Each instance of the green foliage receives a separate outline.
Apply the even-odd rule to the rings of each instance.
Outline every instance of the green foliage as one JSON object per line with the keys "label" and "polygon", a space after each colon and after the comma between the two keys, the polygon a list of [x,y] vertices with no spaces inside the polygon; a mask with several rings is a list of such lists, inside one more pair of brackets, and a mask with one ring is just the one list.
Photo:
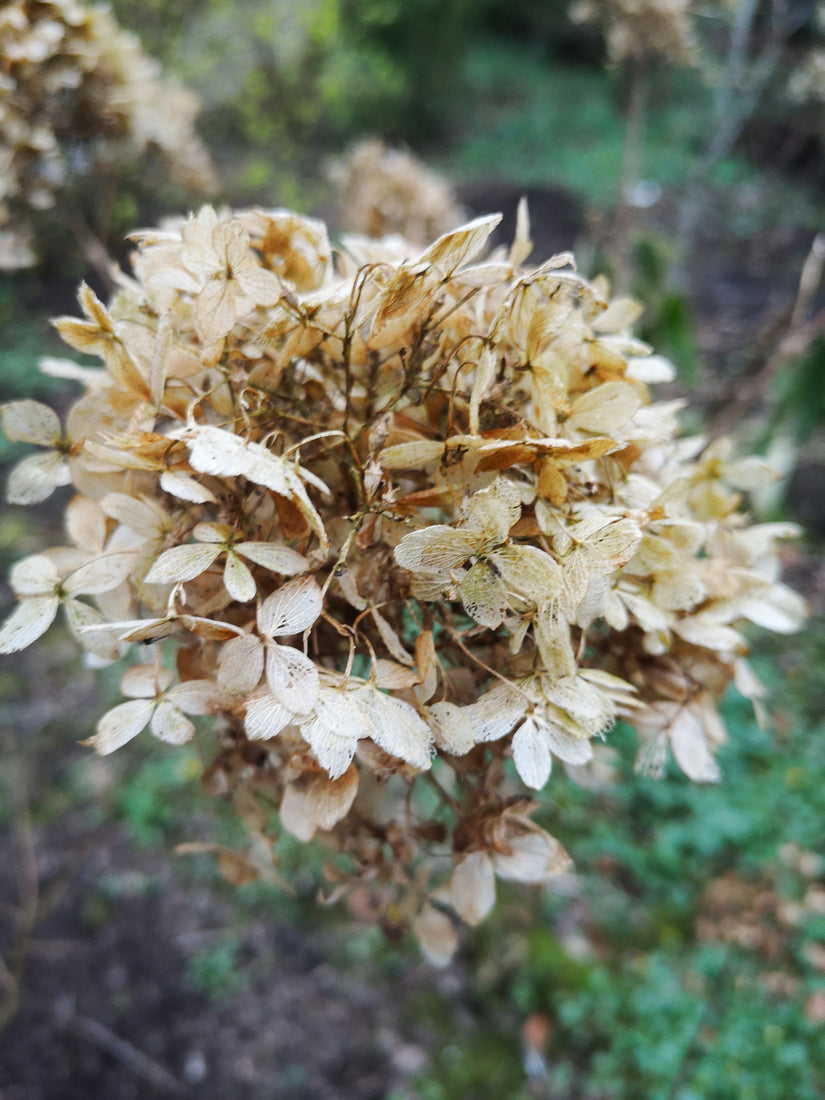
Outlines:
{"label": "green foliage", "polygon": [[790,430],[799,444],[808,440],[825,420],[825,337],[820,336],[810,347],[800,361],[780,375],[777,388],[779,398],[770,429],[770,435],[779,429]]}
{"label": "green foliage", "polygon": [[225,189],[235,202],[244,195],[307,207],[319,198],[319,161],[362,132],[377,132],[397,140],[428,142],[460,114],[465,91],[460,62],[486,5],[464,0],[445,5],[436,0],[407,4],[392,0],[308,0],[298,6],[289,0],[257,0],[244,6],[242,20],[230,0],[210,0],[178,5],[159,19],[158,5],[116,0],[114,6],[123,24],[138,31],[145,47],[198,94],[204,106],[199,125],[220,167]]}
{"label": "green foliage", "polygon": [[[535,183],[565,186],[596,206],[613,207],[617,201],[625,134],[623,95],[618,80],[598,67],[573,64],[567,59],[553,56],[529,43],[494,39],[473,41],[467,53],[464,74],[469,94],[461,134],[443,165],[463,176],[488,176],[505,164],[508,177],[522,184]],[[672,195],[679,194],[704,143],[712,93],[696,72],[666,70],[652,75],[642,163],[642,177],[655,181]],[[816,208],[804,188],[759,171],[736,154],[715,165],[710,178],[716,204],[729,196],[724,208],[737,233],[753,233],[773,224],[816,224]]]}
{"label": "green foliage", "polygon": [[[817,852],[825,813],[825,732],[821,676],[825,631],[813,624],[799,638],[793,655],[769,642],[755,663],[773,690],[775,729],[760,731],[746,702],[732,692],[722,710],[732,737],[720,754],[724,782],[717,786],[693,786],[673,771],[662,782],[636,775],[632,769],[633,733],[625,727],[612,732],[608,741],[618,749],[619,783],[600,791],[583,790],[559,775],[550,780],[545,799],[546,822],[574,855],[579,880],[572,890],[538,896],[528,913],[514,891],[502,897],[495,916],[473,932],[469,947],[475,993],[471,1028],[453,1021],[448,997],[435,991],[414,1007],[415,1015],[435,1021],[442,1048],[419,1085],[420,1095],[445,1100],[528,1096],[518,1032],[526,1016],[536,1013],[548,1019],[547,1075],[537,1095],[657,1100],[816,1099],[825,1085],[825,1035],[804,1009],[807,998],[825,985],[806,948],[822,939],[822,917],[813,911],[765,951],[706,938],[735,920],[752,929],[749,913],[732,908],[715,917],[708,890],[726,874],[755,892],[773,890],[780,903],[801,901],[809,881],[779,855],[785,844]],[[794,984],[783,992],[772,989],[765,975],[780,969]],[[777,927],[768,915],[765,928]]]}
{"label": "green foliage", "polygon": [[196,952],[187,962],[186,977],[191,986],[214,1002],[220,1003],[226,1000],[244,988],[248,981],[248,976],[240,965],[241,942],[231,934]]}
{"label": "green foliage", "polygon": [[[0,275],[0,329],[3,333],[2,367],[0,371],[0,401],[24,397],[42,398],[53,395],[62,385],[55,380],[37,370],[39,357],[50,354],[64,354],[65,346],[55,337],[42,310],[37,310],[28,304],[33,287],[27,276],[19,274],[13,275]],[[4,437],[0,442],[0,448],[4,449],[10,446]]]}
{"label": "green foliage", "polygon": [[667,275],[668,265],[671,259],[668,238],[645,233],[635,241],[634,256],[635,282],[632,293],[645,304],[645,311],[639,327],[639,335],[672,361],[678,370],[680,380],[684,385],[695,386],[699,380],[701,368],[694,323],[689,302],[685,296],[669,289]]}
{"label": "green foliage", "polygon": [[198,806],[197,787],[193,794],[193,783],[200,771],[200,760],[192,749],[180,749],[171,754],[155,752],[151,746],[133,767],[123,774],[117,787],[114,800],[116,813],[127,823],[132,837],[141,845],[164,843],[171,835],[180,831],[181,807],[183,801]]}

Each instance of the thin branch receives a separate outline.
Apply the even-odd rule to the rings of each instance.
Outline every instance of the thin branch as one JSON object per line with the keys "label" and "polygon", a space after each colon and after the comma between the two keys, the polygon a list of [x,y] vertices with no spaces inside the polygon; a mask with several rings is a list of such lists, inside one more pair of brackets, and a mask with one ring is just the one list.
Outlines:
{"label": "thin branch", "polygon": [[6,960],[2,960],[0,971],[0,982],[7,992],[0,1008],[0,1033],[17,1013],[20,997],[20,987],[28,956],[30,941],[37,923],[40,888],[27,782],[19,751],[6,751],[6,772],[13,804],[14,828],[19,853],[20,869],[19,875],[20,897],[16,915],[16,934]]}
{"label": "thin branch", "polygon": [[188,1095],[190,1090],[166,1069],[128,1041],[120,1037],[103,1024],[92,1018],[77,1014],[73,1004],[64,1003],[59,1008],[58,1019],[63,1027],[86,1040],[115,1059],[137,1076],[164,1094],[179,1096]]}
{"label": "thin branch", "polygon": [[798,359],[806,353],[812,344],[825,330],[825,308],[817,313],[804,324],[790,330],[780,341],[775,350],[758,372],[740,387],[737,397],[724,406],[712,422],[710,430],[712,435],[726,434],[746,414],[761,402],[774,378],[791,359]]}

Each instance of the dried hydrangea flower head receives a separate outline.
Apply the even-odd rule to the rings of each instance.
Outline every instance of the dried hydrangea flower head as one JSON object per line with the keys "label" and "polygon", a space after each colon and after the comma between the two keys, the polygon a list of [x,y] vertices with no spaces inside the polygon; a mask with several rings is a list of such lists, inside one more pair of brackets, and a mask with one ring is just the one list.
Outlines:
{"label": "dried hydrangea flower head", "polygon": [[0,234],[0,267],[15,268],[35,262],[27,230],[32,212],[53,207],[59,193],[79,176],[94,178],[101,162],[111,162],[155,148],[163,157],[173,177],[187,187],[209,192],[215,185],[210,157],[192,128],[199,108],[196,98],[177,83],[161,80],[159,65],[143,53],[136,37],[122,31],[106,5],[89,7],[74,0],[14,0],[0,9]]}
{"label": "dried hydrangea flower head", "polygon": [[347,231],[378,238],[397,233],[421,248],[438,236],[458,226],[464,220],[449,183],[406,150],[389,148],[381,141],[373,138],[357,142],[331,164],[329,177],[341,196],[342,228]]}
{"label": "dried hydrangea flower head", "polygon": [[208,790],[230,794],[256,838],[249,854],[223,860],[236,880],[264,872],[275,858],[267,811],[276,804],[281,828],[305,841],[320,832],[342,855],[330,873],[337,889],[360,879],[379,880],[396,898],[381,919],[414,927],[431,958],[445,959],[456,944],[456,917],[476,924],[493,906],[496,878],[543,883],[569,868],[565,850],[531,819],[532,791],[544,787],[554,767],[585,767],[617,717],[639,730],[644,768],[660,769],[667,753],[697,782],[718,778],[714,752],[725,734],[715,703],[730,680],[757,702],[762,689],[748,667],[743,622],[791,632],[805,615],[802,601],[778,580],[778,543],[796,532],[790,524],[748,524],[740,495],[773,477],[761,459],[735,457],[729,443],[677,437],[678,402],[651,403],[649,385],[672,377],[672,367],[629,333],[641,307],[579,277],[568,254],[525,268],[529,232],[524,209],[512,251],[481,258],[497,216],[479,218],[420,250],[356,237],[334,256],[323,224],[286,211],[254,209],[219,215],[208,207],[176,225],[138,235],[133,274],[105,307],[86,286],[79,293],[84,318],[55,322],[69,346],[101,357],[101,370],[63,365],[85,385],[64,432],[53,413],[35,401],[12,402],[1,409],[6,435],[48,449],[22,460],[10,478],[13,499],[36,503],[69,478],[76,491],[65,513],[69,543],[18,562],[10,578],[20,604],[0,629],[0,651],[17,651],[47,631],[61,605],[80,644],[98,660],[131,657],[120,703],[102,717],[89,744],[106,754],[143,735],[179,744],[198,734],[192,716],[213,714],[222,745],[204,778]]}
{"label": "dried hydrangea flower head", "polygon": [[604,30],[609,60],[613,64],[620,64],[629,59],[658,61],[665,60],[677,65],[690,65],[696,62],[696,44],[692,21],[693,0],[576,0],[569,8],[569,16],[574,22],[599,24]]}

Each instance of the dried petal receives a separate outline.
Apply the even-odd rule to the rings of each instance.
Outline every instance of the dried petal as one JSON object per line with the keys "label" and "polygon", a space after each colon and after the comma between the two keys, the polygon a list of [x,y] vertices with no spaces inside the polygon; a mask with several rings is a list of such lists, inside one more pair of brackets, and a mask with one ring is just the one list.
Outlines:
{"label": "dried petal", "polygon": [[298,580],[287,582],[263,602],[258,614],[258,626],[262,634],[271,638],[302,633],[314,624],[322,611],[322,599],[320,587],[311,577],[305,577]]}
{"label": "dried petal", "polygon": [[257,687],[264,669],[264,649],[259,638],[254,635],[245,635],[235,638],[225,643],[221,650],[218,666],[217,679],[219,685],[228,692],[240,695],[248,695]]}
{"label": "dried petal", "polygon": [[267,649],[265,672],[272,695],[294,714],[305,714],[311,710],[317,698],[320,684],[318,670],[312,661],[301,651],[291,646],[270,644]]}
{"label": "dried petal", "polygon": [[413,707],[404,701],[370,687],[362,689],[354,693],[365,717],[371,725],[370,737],[386,752],[401,759],[422,770],[429,769],[431,762],[431,734],[430,729]]}
{"label": "dried petal", "polygon": [[510,732],[516,723],[524,714],[529,704],[525,696],[504,684],[498,684],[473,704],[464,708],[464,714],[471,720],[475,741],[480,742],[496,740]]}
{"label": "dried petal", "polygon": [[454,924],[447,915],[428,903],[412,921],[412,930],[417,937],[428,962],[437,967],[443,967],[449,964],[458,947],[458,937]]}
{"label": "dried petal", "polygon": [[472,749],[475,743],[473,724],[471,718],[467,713],[467,708],[461,708],[452,703],[444,701],[432,704],[427,710],[436,746],[442,751],[454,755],[464,755]]}
{"label": "dried petal", "polygon": [[308,568],[307,558],[281,543],[263,542],[242,542],[235,544],[233,549],[239,554],[251,561],[281,575],[291,575],[302,572]]}
{"label": "dried petal", "polygon": [[227,554],[223,577],[226,590],[231,598],[240,603],[247,603],[256,597],[257,589],[253,576],[247,567],[231,549]]}
{"label": "dried petal", "polygon": [[151,731],[158,739],[174,745],[181,745],[191,740],[195,733],[195,728],[192,722],[182,714],[180,710],[170,702],[163,700],[156,707],[150,722]]}
{"label": "dried petal", "polygon": [[495,872],[498,877],[506,880],[532,884],[549,882],[554,876],[567,873],[571,868],[572,862],[568,854],[555,838],[535,827],[535,830],[517,836],[510,840],[507,852],[497,852],[493,858]]}
{"label": "dried petal", "polygon": [[163,552],[156,560],[144,579],[150,584],[167,584],[190,581],[199,576],[214,563],[222,551],[219,545],[198,543],[177,546]]}
{"label": "dried petal", "polygon": [[35,596],[26,599],[13,611],[0,629],[0,653],[6,654],[16,652],[29,646],[47,631],[55,619],[60,602],[57,596]]}
{"label": "dried petal", "polygon": [[58,417],[50,407],[33,400],[25,399],[0,405],[0,419],[4,433],[8,440],[15,442],[26,442],[48,447],[54,447],[62,441],[62,428]]}
{"label": "dried petal", "polygon": [[469,853],[459,862],[453,871],[450,881],[449,890],[450,903],[458,914],[467,924],[474,926],[480,923],[489,913],[495,902],[495,879],[492,861],[486,852],[477,851]]}
{"label": "dried petal", "polygon": [[709,750],[703,726],[696,714],[688,707],[679,707],[668,728],[667,732],[674,755],[679,766],[687,776],[697,782],[718,782],[720,775],[719,766]]}
{"label": "dried petal", "polygon": [[495,629],[501,624],[509,608],[509,603],[504,584],[486,561],[480,561],[473,564],[460,583],[459,590],[463,606],[467,614],[482,626]]}
{"label": "dried petal", "polygon": [[96,734],[83,743],[90,745],[101,755],[110,754],[138,735],[148,724],[155,708],[154,700],[136,699],[118,705],[104,715],[97,724]]}
{"label": "dried petal", "polygon": [[244,728],[248,738],[255,740],[268,740],[278,735],[293,719],[292,713],[266,691],[247,700]]}
{"label": "dried petal", "polygon": [[23,459],[14,466],[9,476],[7,487],[7,501],[16,504],[35,504],[46,500],[56,488],[70,483],[70,473],[64,458],[59,452],[52,451],[31,455]]}
{"label": "dried petal", "polygon": [[11,570],[9,578],[11,587],[15,594],[21,597],[48,595],[54,594],[59,581],[59,575],[53,561],[44,555],[31,555],[15,563]]}
{"label": "dried petal", "polygon": [[543,788],[550,776],[552,763],[550,751],[542,726],[538,725],[532,716],[528,716],[513,736],[512,749],[515,766],[521,778],[526,785],[535,789]]}

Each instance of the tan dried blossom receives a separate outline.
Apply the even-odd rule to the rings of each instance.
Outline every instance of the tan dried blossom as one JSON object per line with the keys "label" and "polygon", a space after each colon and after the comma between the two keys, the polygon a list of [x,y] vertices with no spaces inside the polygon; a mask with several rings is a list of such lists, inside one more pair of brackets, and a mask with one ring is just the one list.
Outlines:
{"label": "tan dried blossom", "polygon": [[0,268],[11,269],[29,265],[36,259],[31,237],[31,213],[53,207],[59,194],[81,177],[94,178],[102,165],[153,149],[160,153],[175,178],[185,186],[207,193],[214,189],[214,171],[208,153],[192,128],[199,108],[196,98],[179,84],[161,79],[159,64],[144,54],[136,37],[121,30],[107,5],[88,6],[75,0],[12,0],[0,9]]}
{"label": "tan dried blossom", "polygon": [[357,142],[330,166],[329,175],[341,198],[342,229],[376,239],[398,233],[413,246],[423,247],[434,238],[460,225],[463,219],[449,183],[406,150],[389,148],[380,140],[372,138]]}
{"label": "tan dried blossom", "polygon": [[[702,783],[720,778],[714,754],[726,735],[715,703],[731,681],[760,708],[763,691],[747,663],[746,621],[780,632],[795,630],[806,613],[801,599],[778,580],[779,543],[797,533],[791,524],[749,524],[740,498],[771,476],[761,459],[736,459],[727,443],[677,437],[675,403],[652,404],[648,383],[673,371],[629,333],[640,307],[580,278],[566,255],[529,270],[507,258],[480,259],[497,217],[476,219],[420,251],[408,244],[393,253],[355,238],[334,264],[322,225],[282,211],[206,211],[139,237],[133,273],[106,307],[82,288],[84,320],[60,319],[57,327],[71,345],[102,359],[104,371],[63,368],[87,389],[68,415],[71,444],[48,408],[26,400],[2,407],[8,436],[54,450],[26,493],[13,473],[10,496],[34,502],[69,475],[77,492],[66,514],[71,546],[45,551],[14,566],[10,584],[20,603],[0,630],[0,651],[11,652],[37,640],[63,605],[74,632],[97,659],[132,656],[122,702],[103,716],[90,745],[111,752],[145,729],[175,744],[197,735],[188,715],[213,714],[222,745],[203,780],[210,791],[232,792],[256,839],[243,876],[272,871],[274,836],[265,830],[272,799],[280,806],[281,828],[306,841],[318,834],[345,854],[351,872],[329,869],[337,891],[356,879],[377,879],[398,892],[394,920],[415,929],[430,959],[445,962],[457,944],[457,922],[478,923],[493,906],[496,878],[544,884],[569,869],[568,853],[530,819],[532,791],[551,783],[553,758],[580,775],[617,718],[636,726],[642,743],[639,767],[660,771],[669,752],[687,775]],[[170,658],[144,665],[147,641]]]}
{"label": "tan dried blossom", "polygon": [[569,8],[569,16],[574,22],[599,24],[604,30],[609,58],[612,64],[619,64],[629,59],[657,61],[666,61],[679,65],[690,65],[696,62],[696,43],[692,22],[693,0],[576,0]]}

